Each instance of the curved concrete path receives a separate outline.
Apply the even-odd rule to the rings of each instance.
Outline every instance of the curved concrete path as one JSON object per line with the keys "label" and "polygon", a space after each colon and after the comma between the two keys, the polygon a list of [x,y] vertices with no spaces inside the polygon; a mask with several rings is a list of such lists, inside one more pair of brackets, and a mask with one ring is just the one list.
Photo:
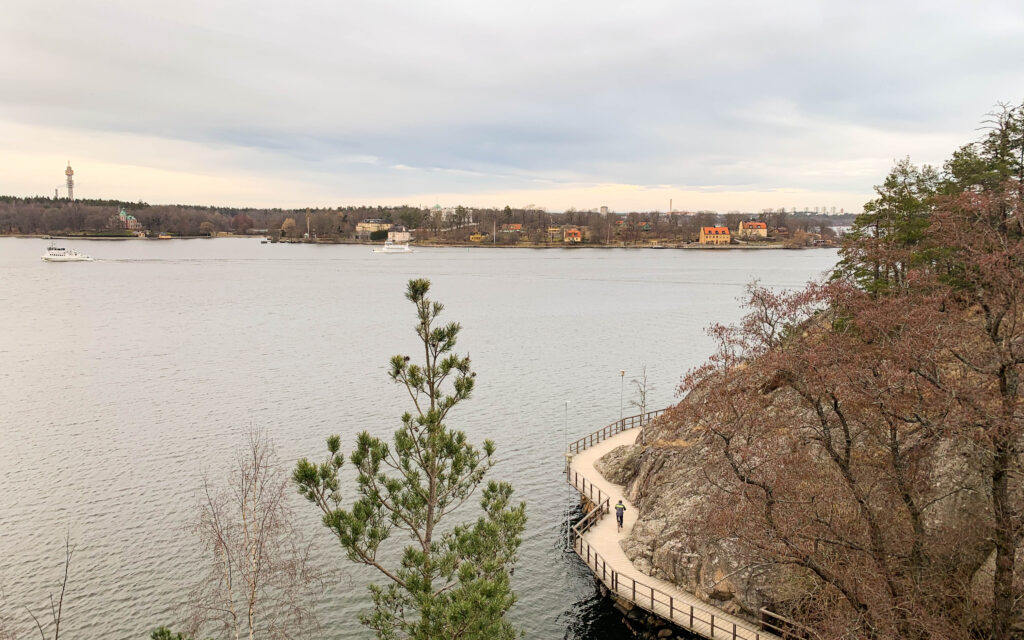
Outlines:
{"label": "curved concrete path", "polygon": [[[609,577],[602,579],[606,587],[643,608],[707,638],[754,640],[778,640],[778,636],[760,629],[757,625],[727,613],[670,583],[640,572],[626,556],[619,542],[631,533],[638,516],[637,508],[625,498],[624,487],[607,481],[594,467],[594,462],[618,446],[633,444],[640,433],[637,429],[629,429],[573,455],[569,468],[570,484],[573,472],[586,479],[588,485],[592,484],[610,498],[610,506],[622,499],[626,507],[623,530],[618,533],[614,511],[602,518],[581,537],[591,546],[618,575],[617,590]],[[633,598],[632,579],[673,598],[672,612],[666,602],[645,600],[642,589]],[[691,627],[690,620],[691,605],[696,610]],[[587,559],[585,550],[580,556],[586,563]],[[601,580],[601,570],[596,570],[595,575]],[[716,625],[712,633],[711,614]],[[595,564],[587,563],[593,571]],[[577,554],[581,550],[577,542]]]}

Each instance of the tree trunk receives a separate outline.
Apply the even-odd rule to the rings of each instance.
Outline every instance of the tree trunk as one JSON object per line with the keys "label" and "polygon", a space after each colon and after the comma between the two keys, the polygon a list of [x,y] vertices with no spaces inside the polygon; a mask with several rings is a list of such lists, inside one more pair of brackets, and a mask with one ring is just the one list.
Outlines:
{"label": "tree trunk", "polygon": [[995,526],[993,534],[996,553],[993,584],[992,633],[993,640],[1011,640],[1014,614],[1013,582],[1015,565],[1016,540],[1009,484],[1009,478],[1013,457],[1012,447],[1008,442],[1000,441],[996,444],[996,453],[993,461],[992,482],[994,521]]}

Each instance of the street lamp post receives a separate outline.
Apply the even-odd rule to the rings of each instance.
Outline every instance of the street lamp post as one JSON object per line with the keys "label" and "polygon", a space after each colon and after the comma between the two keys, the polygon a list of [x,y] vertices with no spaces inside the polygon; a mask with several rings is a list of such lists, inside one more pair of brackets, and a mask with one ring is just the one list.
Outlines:
{"label": "street lamp post", "polygon": [[624,384],[624,380],[625,370],[620,370],[620,424],[623,419],[623,404]]}

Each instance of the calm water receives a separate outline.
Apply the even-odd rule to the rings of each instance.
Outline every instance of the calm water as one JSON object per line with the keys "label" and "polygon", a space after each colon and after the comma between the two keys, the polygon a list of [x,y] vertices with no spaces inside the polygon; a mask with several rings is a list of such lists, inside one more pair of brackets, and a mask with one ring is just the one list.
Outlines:
{"label": "calm water", "polygon": [[[712,347],[704,326],[737,318],[744,285],[755,278],[775,287],[796,287],[835,264],[835,251],[423,250],[411,255],[374,255],[364,246],[262,245],[256,240],[212,240],[65,242],[97,258],[94,263],[48,264],[39,260],[46,240],[0,239],[0,585],[5,600],[0,606],[26,630],[23,604],[41,610],[48,592],[58,587],[65,529],[77,544],[63,624],[70,638],[141,639],[156,625],[178,620],[177,604],[196,577],[198,556],[186,524],[194,511],[201,474],[226,462],[252,424],[267,428],[287,462],[305,455],[320,457],[327,434],[341,433],[347,450],[358,430],[391,434],[408,400],[386,376],[388,357],[398,352],[416,354],[412,310],[402,293],[409,277],[428,276],[448,318],[464,324],[459,347],[471,354],[478,375],[477,392],[451,420],[474,440],[495,439],[502,462],[492,476],[511,481],[528,506],[529,522],[515,579],[520,602],[511,615],[531,638],[613,638],[622,633],[581,563],[563,551],[565,513],[576,501],[560,476],[565,438],[573,439],[619,418],[620,370],[625,368],[627,416],[631,378],[647,363],[652,409],[670,404],[681,373],[702,361]],[[354,619],[368,603],[365,572],[349,568],[311,507],[295,497],[297,507],[325,563],[346,569],[321,606],[329,639],[371,637]]]}

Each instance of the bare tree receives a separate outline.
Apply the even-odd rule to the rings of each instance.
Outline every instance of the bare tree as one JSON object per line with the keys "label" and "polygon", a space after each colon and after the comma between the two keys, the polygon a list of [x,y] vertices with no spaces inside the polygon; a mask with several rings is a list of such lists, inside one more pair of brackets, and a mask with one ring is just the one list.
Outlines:
{"label": "bare tree", "polygon": [[[630,381],[635,390],[635,394],[634,398],[630,400],[630,404],[638,408],[640,413],[641,426],[645,427],[648,402],[648,392],[653,389],[653,385],[649,384],[646,369],[646,363],[642,367],[642,372],[639,378],[634,378]],[[646,436],[645,429],[641,428],[641,443],[646,445]]]}
{"label": "bare tree", "polygon": [[314,608],[324,589],[323,575],[311,561],[310,546],[305,542],[288,505],[289,478],[280,465],[271,441],[263,430],[253,430],[246,443],[237,453],[232,466],[221,483],[214,484],[204,477],[202,501],[193,529],[207,555],[206,573],[189,595],[188,607],[191,612],[187,631],[193,635],[206,631],[236,638],[264,638],[273,640],[312,637],[319,627]]}
{"label": "bare tree", "polygon": [[[59,594],[55,601],[53,593],[49,594],[49,621],[45,624],[29,607],[24,608],[32,619],[42,639],[46,640],[51,630],[53,639],[58,640],[60,629],[65,595],[69,577],[69,573],[72,557],[76,547],[70,544],[70,534],[65,535],[65,557],[63,577]],[[9,620],[5,617],[0,616],[0,640],[15,640],[17,636],[13,629],[8,626]],[[47,617],[44,612],[43,619]]]}
{"label": "bare tree", "polygon": [[915,371],[949,371],[953,366],[945,352],[944,313],[927,299],[875,298],[842,282],[784,294],[752,287],[748,304],[752,312],[736,327],[714,329],[719,345],[711,363],[684,378],[684,389],[697,392],[681,411],[693,427],[685,436],[707,450],[705,467],[710,499],[687,525],[705,536],[732,539],[752,565],[773,565],[779,583],[801,584],[802,598],[774,604],[825,638],[967,638],[968,593],[965,587],[982,555],[965,544],[982,508],[976,501],[957,499],[976,485],[969,470],[944,466],[950,451],[962,451],[949,437],[962,426],[950,396],[933,390]]}

